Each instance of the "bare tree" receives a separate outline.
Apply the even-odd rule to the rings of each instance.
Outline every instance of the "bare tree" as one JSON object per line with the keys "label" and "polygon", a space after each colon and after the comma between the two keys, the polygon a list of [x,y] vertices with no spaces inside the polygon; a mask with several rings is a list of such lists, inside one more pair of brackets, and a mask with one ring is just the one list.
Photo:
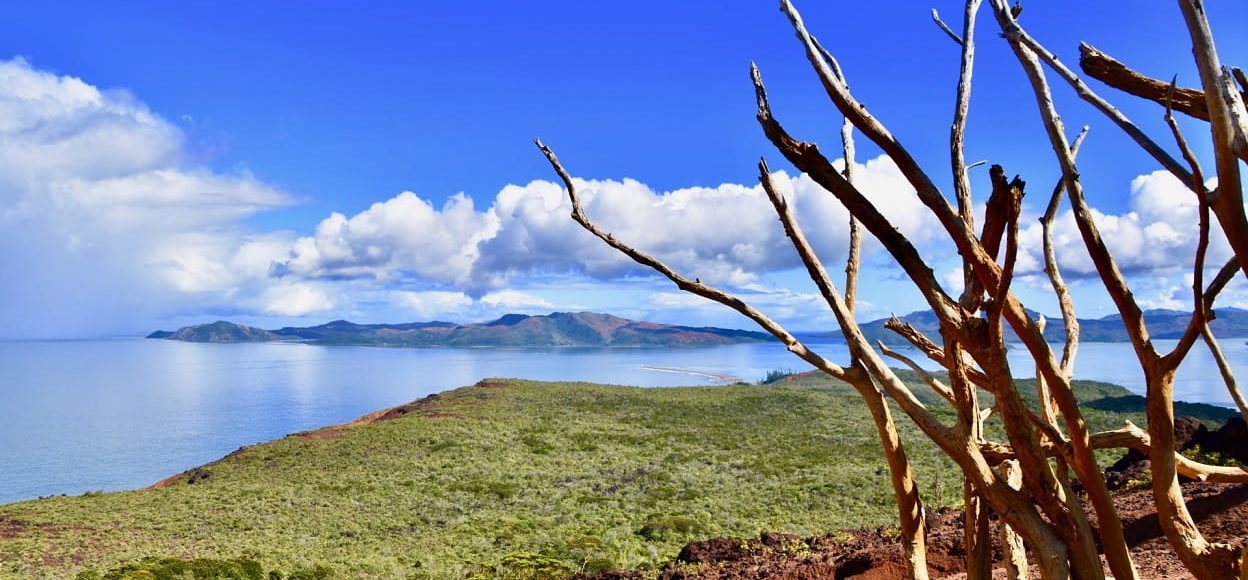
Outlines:
{"label": "bare tree", "polygon": [[[1242,574],[1240,548],[1206,541],[1188,512],[1177,479],[1179,474],[1202,480],[1248,483],[1246,469],[1199,464],[1174,452],[1173,381],[1178,366],[1202,336],[1221,364],[1228,388],[1248,415],[1208,324],[1216,297],[1232,278],[1248,271],[1248,222],[1245,218],[1238,163],[1248,158],[1248,114],[1234,79],[1245,85],[1244,75],[1221,67],[1200,0],[1180,0],[1202,81],[1202,90],[1161,86],[1085,45],[1084,68],[1103,72],[1089,74],[1135,95],[1163,103],[1182,162],[1090,88],[1018,23],[1019,5],[989,0],[996,23],[1028,78],[1061,176],[1043,218],[1045,272],[1059,300],[1066,336],[1059,358],[1043,336],[1045,320],[1033,320],[1011,288],[1018,251],[1019,217],[1027,183],[992,165],[984,219],[977,234],[971,211],[973,198],[963,146],[975,52],[974,22],[982,0],[967,0],[960,35],[933,14],[934,21],[961,47],[961,64],[949,145],[956,209],[900,141],[854,97],[835,59],[814,38],[789,0],[780,3],[827,95],[846,120],[842,140],[846,170],[839,172],[814,144],[794,138],[773,115],[759,70],[751,66],[761,128],[778,152],[837,199],[852,215],[851,231],[865,230],[888,252],[941,321],[938,341],[895,319],[888,325],[948,373],[946,382],[925,371],[915,362],[867,339],[854,319],[853,298],[858,268],[857,233],[852,236],[845,294],[833,283],[783,195],[776,190],[765,160],[759,164],[759,179],[798,255],[837,319],[851,355],[843,366],[819,356],[781,325],[732,294],[683,275],[600,228],[583,212],[574,182],[549,147],[537,143],[567,187],[575,221],[621,253],[669,278],[681,289],[720,302],[749,317],[816,368],[855,387],[869,408],[890,469],[904,547],[913,578],[927,578],[922,504],[888,399],[960,468],[965,479],[967,569],[973,578],[988,577],[992,566],[987,514],[994,511],[1004,524],[1010,577],[1025,576],[1028,556],[1043,578],[1104,578],[1101,553],[1115,579],[1138,578],[1118,515],[1092,453],[1097,448],[1128,447],[1146,452],[1152,461],[1154,498],[1167,540],[1188,569],[1199,579],[1231,578]],[[1132,291],[1099,233],[1083,191],[1075,155],[1087,129],[1070,142],[1051,95],[1050,73],[1069,85],[1193,191],[1200,206],[1199,241],[1193,266],[1193,312],[1185,332],[1171,352],[1157,352]],[[1071,387],[1079,333],[1073,301],[1059,270],[1051,240],[1052,222],[1065,196],[1096,271],[1122,317],[1147,384],[1147,432],[1128,423],[1122,430],[1091,433]],[[949,295],[914,246],[852,181],[852,126],[890,157],[953,242],[963,261],[965,288],[959,298]],[[1207,191],[1201,169],[1169,112],[1171,108],[1209,121],[1219,187]],[[1020,339],[1036,366],[1039,407],[1024,405],[1007,357],[1006,327]],[[955,408],[956,421],[942,423],[884,361],[886,355],[904,363]],[[1205,285],[1205,254],[1214,231],[1226,236],[1235,256]],[[1007,441],[988,441],[982,428],[986,413],[998,413]],[[1072,489],[1072,477],[1083,483],[1090,515]],[[992,409],[981,409],[979,389],[994,396]]]}

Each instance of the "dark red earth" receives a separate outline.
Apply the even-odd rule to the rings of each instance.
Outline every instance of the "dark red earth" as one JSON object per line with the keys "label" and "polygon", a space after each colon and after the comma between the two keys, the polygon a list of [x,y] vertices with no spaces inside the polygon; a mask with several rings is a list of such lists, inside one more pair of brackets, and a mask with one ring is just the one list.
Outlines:
{"label": "dark red earth", "polygon": [[[766,534],[754,539],[721,538],[691,543],[659,571],[658,578],[665,580],[736,580],[891,579],[904,577],[905,560],[894,530],[855,530],[807,538],[781,534]],[[1150,487],[1129,487],[1125,483],[1140,476],[1148,461],[1141,455],[1130,455],[1110,469],[1114,498],[1135,564],[1143,579],[1185,579],[1191,577],[1163,538]],[[1248,547],[1248,485],[1184,482],[1183,489],[1188,508],[1208,540]],[[947,510],[930,519],[927,556],[931,578],[965,578],[962,512]],[[1248,438],[1242,420],[1235,419],[1217,431],[1208,431],[1196,421],[1178,421],[1179,447],[1185,450],[1198,443],[1205,451],[1218,451],[1248,464]],[[648,576],[638,571],[609,571],[596,575],[576,575],[573,580],[609,580],[638,579]],[[1005,578],[1004,569],[996,569],[993,577]],[[995,560],[1000,561],[1000,548],[995,548]],[[1033,567],[1031,577],[1039,577]]]}
{"label": "dark red earth", "polygon": [[[905,560],[895,535],[879,530],[858,530],[829,535],[804,538],[781,534],[766,534],[754,539],[721,538],[691,543],[682,550],[676,560],[665,565],[657,574],[661,580],[729,580],[762,579],[786,580],[843,579],[877,580],[903,578]],[[1191,577],[1166,543],[1157,520],[1150,489],[1132,489],[1115,495],[1133,557],[1142,579],[1183,579]],[[1189,482],[1183,485],[1190,509],[1208,540],[1248,546],[1248,485]],[[929,536],[927,556],[931,578],[964,578],[961,512],[951,511],[940,515]],[[597,575],[576,575],[574,580],[607,580],[637,579],[648,577],[640,571],[608,571]],[[993,576],[1004,578],[1004,571],[999,568]]]}

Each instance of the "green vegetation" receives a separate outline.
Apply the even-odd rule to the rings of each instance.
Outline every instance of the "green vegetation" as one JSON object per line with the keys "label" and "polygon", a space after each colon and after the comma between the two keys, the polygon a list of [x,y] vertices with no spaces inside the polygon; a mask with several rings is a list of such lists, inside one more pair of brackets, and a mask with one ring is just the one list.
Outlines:
{"label": "green vegetation", "polygon": [[279,571],[265,572],[259,562],[246,558],[219,560],[207,558],[197,558],[189,560],[168,557],[164,558],[148,557],[138,562],[122,565],[103,573],[93,570],[87,570],[79,573],[75,580],[327,580],[334,574],[329,568],[318,566],[285,574]]}
{"label": "green vegetation", "polygon": [[[556,578],[576,571],[655,566],[671,558],[689,540],[721,536],[752,537],[765,530],[806,535],[850,527],[887,525],[896,517],[886,469],[865,409],[851,388],[823,377],[805,377],[779,385],[647,389],[584,384],[494,380],[452,391],[423,402],[402,418],[351,428],[298,434],[249,448],[199,470],[168,488],[54,498],[0,506],[0,578],[151,578],[199,576],[197,569],[263,571],[265,578]],[[929,503],[957,503],[962,482],[953,467],[904,422],[902,430]],[[1093,410],[1092,422],[1115,428],[1129,414]]]}

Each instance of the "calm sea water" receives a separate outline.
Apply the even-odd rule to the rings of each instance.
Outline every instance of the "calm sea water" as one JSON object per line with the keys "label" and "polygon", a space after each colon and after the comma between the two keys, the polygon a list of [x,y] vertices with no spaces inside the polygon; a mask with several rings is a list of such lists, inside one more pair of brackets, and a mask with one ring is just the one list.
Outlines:
{"label": "calm sea water", "polygon": [[[654,387],[722,382],[708,375],[729,375],[754,382],[773,369],[806,370],[806,365],[775,343],[696,348],[567,348],[395,349],[284,344],[200,344],[158,340],[124,339],[100,341],[0,342],[0,504],[49,495],[138,488],[218,458],[241,446],[273,439],[289,433],[345,422],[367,413],[491,377],[518,377],[542,380],[575,380]],[[1142,383],[1127,344],[1084,343],[1076,370],[1079,377],[1118,383],[1140,392]],[[1176,391],[1179,399],[1230,405],[1211,358],[1201,350],[1183,366]],[[1224,344],[1241,377],[1248,376],[1248,347],[1240,340]],[[828,341],[810,343],[832,361],[846,361],[845,346]],[[1030,373],[1019,350],[1015,373]]]}

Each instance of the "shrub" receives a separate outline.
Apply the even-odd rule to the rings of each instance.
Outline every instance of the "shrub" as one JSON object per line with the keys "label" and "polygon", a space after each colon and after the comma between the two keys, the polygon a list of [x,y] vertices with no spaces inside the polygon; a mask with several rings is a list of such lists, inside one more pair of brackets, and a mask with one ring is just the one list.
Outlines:
{"label": "shrub", "polygon": [[205,558],[186,560],[174,557],[148,557],[137,562],[121,565],[102,574],[95,570],[88,570],[78,573],[75,580],[182,580],[190,578],[196,580],[331,580],[334,576],[332,570],[320,565],[305,569],[297,570],[286,575],[278,571],[271,571],[266,574],[258,561],[248,558],[239,558],[224,560]]}
{"label": "shrub", "polygon": [[768,371],[764,378],[758,384],[771,384],[795,375],[798,374],[790,369],[777,369]]}
{"label": "shrub", "polygon": [[637,535],[650,540],[665,541],[671,539],[676,539],[683,536],[705,533],[705,527],[695,519],[684,516],[669,516],[653,515],[648,517],[643,527],[638,530]]}
{"label": "shrub", "polygon": [[564,562],[551,557],[529,552],[517,552],[504,557],[498,564],[491,566],[483,566],[481,570],[470,576],[468,580],[485,580],[491,578],[496,578],[510,580],[555,580],[569,576],[577,571]]}

